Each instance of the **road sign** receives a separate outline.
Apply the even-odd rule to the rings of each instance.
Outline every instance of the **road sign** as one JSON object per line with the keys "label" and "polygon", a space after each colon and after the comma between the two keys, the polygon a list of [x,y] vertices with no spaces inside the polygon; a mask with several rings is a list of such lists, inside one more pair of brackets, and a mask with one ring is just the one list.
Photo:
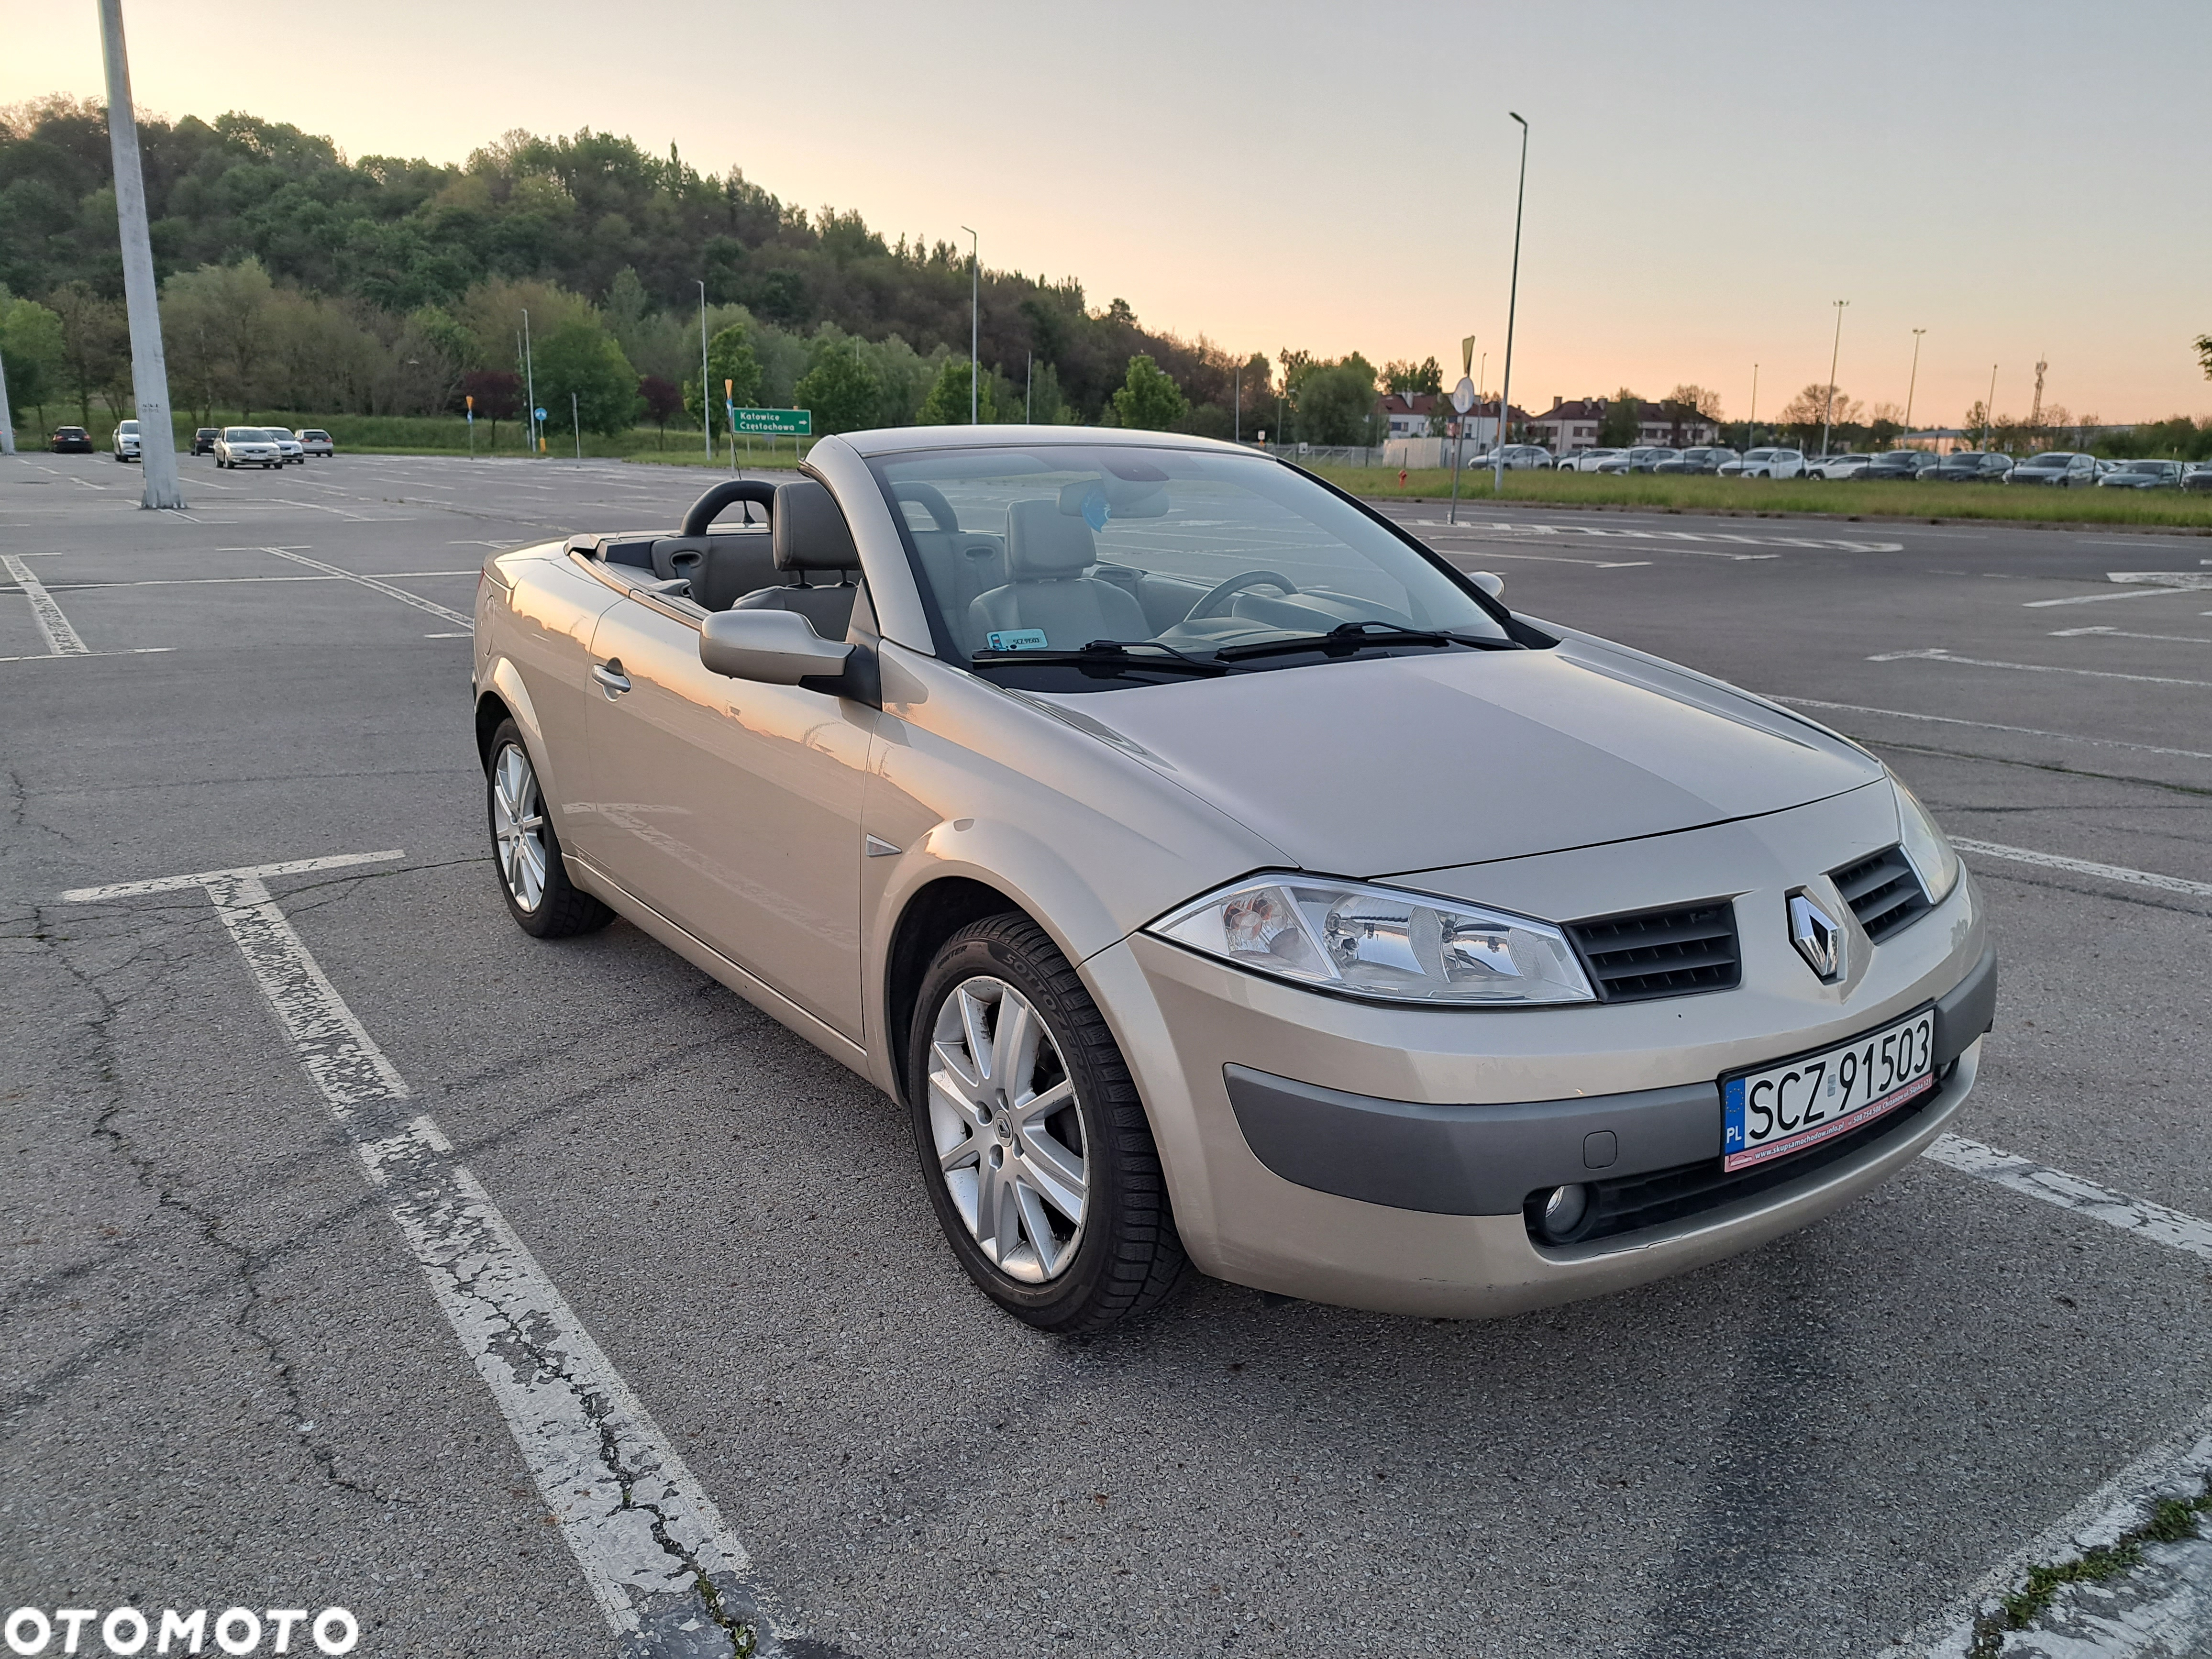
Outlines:
{"label": "road sign", "polygon": [[739,408],[733,410],[735,431],[741,434],[811,436],[811,411],[801,410]]}
{"label": "road sign", "polygon": [[534,411],[535,418],[541,422],[547,419],[547,412],[545,409],[538,406]]}
{"label": "road sign", "polygon": [[1476,390],[1470,377],[1462,376],[1452,392],[1450,400],[1456,412],[1464,416],[1472,409],[1476,400]]}

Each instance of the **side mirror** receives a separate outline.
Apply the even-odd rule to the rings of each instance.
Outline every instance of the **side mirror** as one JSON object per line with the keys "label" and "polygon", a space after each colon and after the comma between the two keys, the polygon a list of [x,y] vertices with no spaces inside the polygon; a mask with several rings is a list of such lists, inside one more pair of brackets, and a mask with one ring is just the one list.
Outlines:
{"label": "side mirror", "polygon": [[1492,572],[1467,572],[1470,580],[1482,591],[1493,599],[1501,597],[1504,584],[1502,576]]}
{"label": "side mirror", "polygon": [[826,641],[816,633],[806,617],[796,612],[763,609],[710,612],[702,626],[699,647],[701,662],[708,671],[726,677],[770,684],[799,685],[818,677],[836,678],[844,672],[854,647],[848,643]]}

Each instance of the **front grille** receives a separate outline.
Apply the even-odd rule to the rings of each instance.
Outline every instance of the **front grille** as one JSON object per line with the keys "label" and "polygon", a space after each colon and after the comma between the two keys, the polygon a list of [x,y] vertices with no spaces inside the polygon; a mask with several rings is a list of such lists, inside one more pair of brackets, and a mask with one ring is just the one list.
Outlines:
{"label": "front grille", "polygon": [[1719,900],[1688,906],[1601,918],[1567,924],[1565,930],[1580,951],[1600,1001],[1622,1002],[1733,988],[1741,982],[1741,958],[1732,901]]}
{"label": "front grille", "polygon": [[1531,1240],[1542,1248],[1582,1244],[1679,1221],[1801,1179],[1857,1153],[1886,1137],[1903,1131],[1942,1097],[1957,1063],[1940,1071],[1937,1088],[1851,1132],[1789,1157],[1731,1173],[1723,1169],[1721,1157],[1636,1176],[1590,1182],[1592,1202],[1585,1220],[1567,1240],[1547,1240],[1537,1227],[1548,1188],[1530,1194],[1523,1205]]}
{"label": "front grille", "polygon": [[1931,908],[1916,872],[1899,847],[1893,847],[1831,872],[1831,878],[1870,939],[1877,943],[1896,933]]}

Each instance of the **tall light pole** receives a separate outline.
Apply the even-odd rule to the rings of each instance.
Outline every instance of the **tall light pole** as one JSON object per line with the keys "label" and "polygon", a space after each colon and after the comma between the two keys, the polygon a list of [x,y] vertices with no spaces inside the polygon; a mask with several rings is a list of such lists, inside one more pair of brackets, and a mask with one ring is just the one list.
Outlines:
{"label": "tall light pole", "polygon": [[1911,412],[1917,385],[1917,366],[1922,336],[1927,331],[1924,328],[1915,328],[1911,331],[1914,339],[1911,369],[1908,385],[1908,397],[1905,412],[1905,427],[1908,434],[1911,430]]}
{"label": "tall light pole", "polygon": [[1751,392],[1750,406],[1747,419],[1746,450],[1755,447],[1755,423],[1756,398],[1759,364],[1754,362]]}
{"label": "tall light pole", "polygon": [[700,315],[702,352],[702,371],[701,394],[703,451],[706,461],[711,466],[714,458],[711,434],[711,399],[708,361],[707,293],[703,279],[695,279],[700,293]]}
{"label": "tall light pole", "polygon": [[979,238],[973,228],[961,226],[971,237],[971,373],[970,425],[978,423],[980,292]]}
{"label": "tall light pole", "polygon": [[1981,448],[1985,452],[1988,448],[1988,440],[1994,421],[1994,393],[1999,366],[1993,363],[1990,392],[1984,405],[1984,420]]}
{"label": "tall light pole", "polygon": [[1824,398],[1824,417],[1821,453],[1824,458],[1829,452],[1835,390],[1835,379],[1839,361],[1840,331],[1844,310],[1849,304],[1848,301],[1839,300],[1833,302],[1837,311],[1837,318],[1830,378]]}
{"label": "tall light pole", "polygon": [[0,363],[0,456],[13,456],[16,453],[12,425],[12,416],[8,398],[4,368],[4,363]]}
{"label": "tall light pole", "polygon": [[140,430],[143,508],[181,508],[185,505],[179,486],[134,108],[131,99],[126,46],[119,0],[101,0],[100,13],[108,100],[107,111],[137,410]]}
{"label": "tall light pole", "polygon": [[534,458],[539,447],[540,441],[534,392],[534,374],[527,309],[521,308],[523,325],[524,365],[526,373],[526,396],[528,402],[529,432],[530,435],[529,453]]}
{"label": "tall light pole", "polygon": [[1509,293],[1509,316],[1501,392],[1493,484],[1493,493],[1502,494],[1504,444],[1509,417],[1510,375],[1515,317],[1517,306],[1517,270],[1525,192],[1526,162],[1529,128],[1524,118],[1510,111],[1508,115],[1520,125],[1522,132],[1510,284]]}
{"label": "tall light pole", "polygon": [[[1241,362],[1232,371],[1232,406],[1233,441],[1241,444]],[[4,400],[4,383],[0,383],[0,400]],[[4,401],[0,401],[0,418],[4,418]]]}

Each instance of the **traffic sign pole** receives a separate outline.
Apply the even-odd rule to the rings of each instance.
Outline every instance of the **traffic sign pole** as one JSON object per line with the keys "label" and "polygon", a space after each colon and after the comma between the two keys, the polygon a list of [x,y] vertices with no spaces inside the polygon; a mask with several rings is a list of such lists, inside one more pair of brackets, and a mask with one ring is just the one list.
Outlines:
{"label": "traffic sign pole", "polygon": [[[1455,422],[1455,459],[1451,503],[1447,523],[1455,523],[1464,442],[1464,428],[1468,413],[1474,406],[1477,394],[1471,378],[1464,374],[1451,393],[1451,404],[1462,419]],[[1474,337],[1469,336],[1464,345],[1471,352]]]}

